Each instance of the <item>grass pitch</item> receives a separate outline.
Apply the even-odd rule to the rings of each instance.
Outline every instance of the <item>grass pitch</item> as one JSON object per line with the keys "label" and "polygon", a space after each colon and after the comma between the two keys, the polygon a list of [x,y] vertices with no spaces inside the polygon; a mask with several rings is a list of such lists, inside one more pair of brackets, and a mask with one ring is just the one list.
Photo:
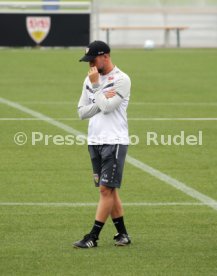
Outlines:
{"label": "grass pitch", "polygon": [[[99,193],[94,187],[90,162],[86,146],[58,146],[52,143],[46,146],[43,141],[34,146],[31,145],[31,132],[38,132],[50,135],[68,135],[65,131],[41,120],[26,120],[34,117],[0,102],[0,165],[0,275],[7,275],[173,275],[217,275],[217,241],[217,211],[150,175],[126,163],[123,183],[120,193],[125,206],[125,221],[132,239],[132,245],[124,248],[113,247],[113,236],[116,232],[110,218],[105,226],[101,235],[98,248],[87,250],[75,250],[70,245],[87,233],[92,225],[96,206],[48,205],[52,203],[97,203]],[[112,52],[113,62],[130,75],[132,82],[132,93],[128,113],[130,134],[139,136],[140,141],[138,145],[129,147],[129,155],[184,183],[188,186],[216,200],[217,196],[216,184],[217,150],[216,142],[217,132],[216,121],[211,119],[217,118],[217,50],[191,49],[155,50],[118,50]],[[83,49],[63,50],[5,49],[0,51],[0,97],[17,103],[55,119],[82,132],[87,133],[87,121],[76,120],[77,116],[76,106],[81,92],[81,87],[88,68],[86,64],[77,62],[83,53]],[[203,146],[166,146],[146,145],[146,133],[151,130],[161,134],[176,135],[183,131],[188,135],[196,135],[200,129],[203,133]],[[27,143],[20,147],[14,143],[14,135],[18,132],[25,132],[28,137]],[[202,120],[174,120],[174,118],[203,118]],[[173,118],[165,121],[158,118]],[[41,202],[45,205],[35,205]]]}

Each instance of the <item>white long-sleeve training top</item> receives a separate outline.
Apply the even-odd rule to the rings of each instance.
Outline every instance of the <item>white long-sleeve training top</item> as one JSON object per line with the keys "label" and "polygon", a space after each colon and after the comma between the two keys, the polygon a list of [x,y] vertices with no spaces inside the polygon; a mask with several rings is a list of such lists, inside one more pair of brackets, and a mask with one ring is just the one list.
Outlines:
{"label": "white long-sleeve training top", "polygon": [[[86,78],[83,85],[82,95],[81,96],[78,105],[78,114],[81,119],[89,119],[88,134],[88,145],[117,144],[129,145],[129,140],[128,127],[126,110],[128,105],[130,94],[131,82],[129,76],[116,67],[107,75],[100,75],[99,85],[95,87],[92,86],[88,76]],[[107,99],[103,93],[112,89],[117,93],[114,97]]]}

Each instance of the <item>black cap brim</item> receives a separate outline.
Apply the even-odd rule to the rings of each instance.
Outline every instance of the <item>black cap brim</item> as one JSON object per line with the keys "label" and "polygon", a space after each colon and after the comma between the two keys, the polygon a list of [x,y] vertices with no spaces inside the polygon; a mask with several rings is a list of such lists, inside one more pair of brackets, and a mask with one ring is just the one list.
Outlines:
{"label": "black cap brim", "polygon": [[90,62],[94,60],[95,58],[95,56],[85,55],[78,61],[82,62],[82,61],[86,62]]}

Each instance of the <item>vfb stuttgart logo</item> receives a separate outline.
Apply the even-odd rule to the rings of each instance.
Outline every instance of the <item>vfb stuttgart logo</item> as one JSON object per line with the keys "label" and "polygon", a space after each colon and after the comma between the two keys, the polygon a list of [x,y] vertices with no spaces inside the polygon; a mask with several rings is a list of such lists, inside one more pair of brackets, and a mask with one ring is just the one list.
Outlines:
{"label": "vfb stuttgart logo", "polygon": [[26,20],[26,24],[27,30],[31,38],[38,44],[40,44],[47,36],[50,30],[51,24],[51,18],[49,17],[27,17]]}

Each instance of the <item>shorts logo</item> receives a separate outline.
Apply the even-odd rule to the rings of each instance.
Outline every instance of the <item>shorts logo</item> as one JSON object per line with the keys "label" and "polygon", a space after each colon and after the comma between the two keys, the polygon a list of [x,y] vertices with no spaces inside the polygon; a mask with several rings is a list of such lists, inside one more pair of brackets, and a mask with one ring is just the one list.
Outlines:
{"label": "shorts logo", "polygon": [[32,16],[26,18],[26,24],[27,30],[31,38],[38,44],[40,44],[47,36],[50,30],[51,24],[51,18],[47,16],[48,17],[44,17]]}
{"label": "shorts logo", "polygon": [[93,174],[94,182],[97,186],[99,182],[99,175],[97,174]]}
{"label": "shorts logo", "polygon": [[108,175],[107,174],[103,174],[102,182],[108,183]]}

